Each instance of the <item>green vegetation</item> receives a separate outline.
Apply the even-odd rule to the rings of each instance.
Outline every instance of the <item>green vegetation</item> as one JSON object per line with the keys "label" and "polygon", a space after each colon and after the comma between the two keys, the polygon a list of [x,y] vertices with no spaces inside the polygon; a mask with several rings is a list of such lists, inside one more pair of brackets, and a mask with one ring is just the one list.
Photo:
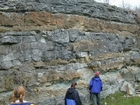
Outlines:
{"label": "green vegetation", "polygon": [[126,95],[124,93],[118,92],[117,93],[109,95],[109,96],[104,99],[102,99],[102,105],[105,105],[105,101],[106,103],[106,105],[136,105],[140,105],[140,97],[126,97]]}
{"label": "green vegetation", "polygon": [[140,105],[140,97],[126,97],[126,95],[125,94],[120,92],[116,92],[115,94],[112,94],[107,97],[104,99],[102,99],[102,105]]}

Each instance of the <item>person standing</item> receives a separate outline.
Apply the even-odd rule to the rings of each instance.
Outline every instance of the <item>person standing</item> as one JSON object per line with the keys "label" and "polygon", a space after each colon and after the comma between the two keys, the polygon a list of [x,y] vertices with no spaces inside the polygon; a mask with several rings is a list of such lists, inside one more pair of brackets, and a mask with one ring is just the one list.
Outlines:
{"label": "person standing", "polygon": [[89,88],[90,94],[91,92],[91,97],[93,101],[93,104],[96,105],[101,105],[101,102],[100,93],[102,90],[103,85],[102,81],[99,76],[100,74],[100,73],[98,70],[95,74],[95,75],[90,81]]}
{"label": "person standing", "polygon": [[12,98],[12,102],[15,103],[21,103],[26,102],[24,99],[26,90],[25,89],[23,86],[17,86],[19,87],[15,87],[13,93]]}
{"label": "person standing", "polygon": [[77,84],[78,83],[74,82],[71,84],[71,86],[67,91],[65,95],[65,105],[82,105],[82,103],[80,99],[78,91],[75,89]]}
{"label": "person standing", "polygon": [[17,86],[16,88],[15,86],[12,96],[12,101],[10,105],[36,105],[34,103],[26,101],[24,99],[26,91],[24,87],[22,86]]}

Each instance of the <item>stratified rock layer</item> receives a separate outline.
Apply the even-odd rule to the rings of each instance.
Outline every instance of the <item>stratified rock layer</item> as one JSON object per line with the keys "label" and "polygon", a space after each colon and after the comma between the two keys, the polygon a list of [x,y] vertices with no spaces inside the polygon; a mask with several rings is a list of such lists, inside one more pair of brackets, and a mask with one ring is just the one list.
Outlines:
{"label": "stratified rock layer", "polygon": [[[101,76],[104,86],[101,95],[103,99],[110,94],[120,90],[128,93],[126,94],[135,95],[134,90],[139,88],[140,74],[139,68],[140,62],[140,55],[139,50],[140,46],[139,39],[139,18],[136,14],[128,12],[114,6],[111,6],[104,4],[97,3],[92,0],[34,0],[1,0],[0,3],[0,105],[5,105],[9,103],[13,88],[17,85],[22,85],[27,89],[26,100],[33,101],[38,105],[64,105],[64,96],[72,81],[76,81],[78,84],[77,89],[79,92],[81,100],[85,104],[90,104],[89,94],[87,89],[90,79],[94,76],[94,72],[98,70],[101,72]],[[128,87],[127,91],[125,87]]]}

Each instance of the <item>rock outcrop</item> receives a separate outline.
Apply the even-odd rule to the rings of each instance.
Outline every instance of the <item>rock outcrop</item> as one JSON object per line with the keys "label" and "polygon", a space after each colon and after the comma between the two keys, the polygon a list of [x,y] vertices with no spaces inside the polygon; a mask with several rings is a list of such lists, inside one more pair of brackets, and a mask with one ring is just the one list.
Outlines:
{"label": "rock outcrop", "polygon": [[23,0],[0,0],[0,101],[0,105],[5,105],[10,103],[13,89],[16,85],[22,85],[27,89],[26,100],[34,101],[38,105],[64,105],[64,96],[72,81],[76,81],[78,83],[77,90],[78,90],[83,103],[88,105],[90,102],[89,94],[87,89],[90,79],[94,76],[94,72],[98,70],[101,72],[101,76],[104,86],[101,94],[103,98],[117,91],[124,91],[130,95],[135,95],[135,89],[139,89],[140,73],[139,67],[140,63],[140,54],[139,50],[140,46],[139,41],[140,29],[137,15],[116,7],[94,2],[94,0]]}

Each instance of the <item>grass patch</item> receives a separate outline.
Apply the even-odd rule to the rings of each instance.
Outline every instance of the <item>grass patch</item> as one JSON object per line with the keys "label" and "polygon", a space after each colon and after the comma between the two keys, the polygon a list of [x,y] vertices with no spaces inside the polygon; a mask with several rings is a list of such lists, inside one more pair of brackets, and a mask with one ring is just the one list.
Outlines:
{"label": "grass patch", "polygon": [[120,92],[116,92],[115,94],[112,94],[103,99],[102,100],[102,105],[140,105],[140,97],[126,97],[126,95],[125,94]]}

